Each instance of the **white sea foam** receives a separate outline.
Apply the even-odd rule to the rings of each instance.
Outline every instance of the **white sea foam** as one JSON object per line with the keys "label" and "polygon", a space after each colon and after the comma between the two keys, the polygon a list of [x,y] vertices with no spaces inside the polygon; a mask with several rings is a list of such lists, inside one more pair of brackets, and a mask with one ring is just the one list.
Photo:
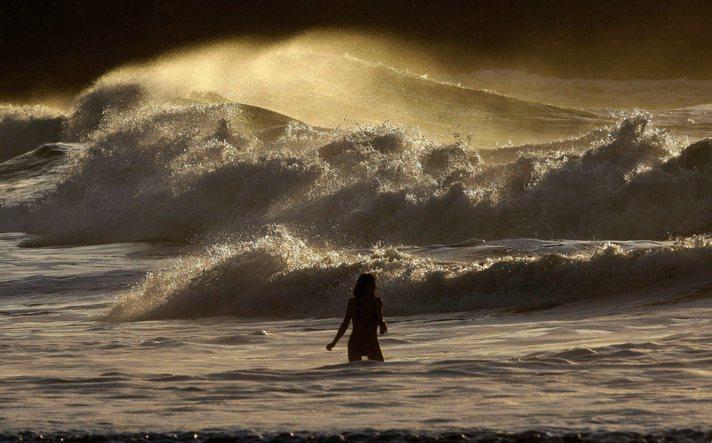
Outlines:
{"label": "white sea foam", "polygon": [[[68,139],[81,142],[85,148],[41,196],[33,194],[31,202],[6,198],[2,205],[13,208],[12,225],[40,235],[38,242],[53,243],[101,242],[154,239],[188,239],[225,232],[250,235],[261,226],[272,223],[283,224],[305,236],[343,244],[369,246],[377,241],[417,245],[461,241],[468,238],[536,237],[547,238],[660,238],[706,232],[712,223],[712,171],[709,161],[712,144],[704,140],[686,149],[686,140],[656,128],[649,115],[640,112],[625,115],[615,124],[580,137],[547,144],[504,149],[504,153],[480,150],[461,142],[446,144],[430,141],[416,130],[400,128],[389,124],[361,126],[353,130],[321,130],[264,109],[229,102],[208,104],[172,97],[153,98],[141,85],[109,85],[108,90],[97,85],[79,98],[65,128]],[[100,118],[84,118],[84,111]]]}
{"label": "white sea foam", "polygon": [[117,300],[108,317],[115,320],[131,320],[232,315],[243,317],[292,318],[334,316],[340,315],[352,282],[361,272],[374,272],[378,275],[380,292],[387,301],[388,315],[406,315],[503,307],[536,308],[577,300],[601,300],[611,296],[712,278],[712,239],[700,236],[664,246],[624,249],[615,245],[603,245],[571,254],[552,253],[526,257],[504,256],[467,262],[445,262],[405,253],[391,247],[362,251],[327,249],[311,247],[278,225],[252,241],[215,245],[201,253],[178,259],[165,269],[150,272],[144,282]]}

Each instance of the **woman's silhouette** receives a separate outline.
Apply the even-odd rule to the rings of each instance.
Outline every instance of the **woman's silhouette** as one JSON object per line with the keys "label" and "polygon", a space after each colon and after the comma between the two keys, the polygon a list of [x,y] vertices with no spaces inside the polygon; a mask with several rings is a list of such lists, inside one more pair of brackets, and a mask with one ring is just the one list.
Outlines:
{"label": "woman's silhouette", "polygon": [[384,361],[377,335],[379,327],[381,336],[387,332],[387,327],[383,317],[382,310],[383,304],[382,299],[375,295],[376,285],[375,276],[369,273],[360,274],[353,291],[354,297],[349,300],[345,317],[333,341],[326,346],[327,350],[331,351],[346,331],[351,320],[353,320],[353,328],[348,343],[348,357],[349,361],[361,360],[364,355],[370,360]]}

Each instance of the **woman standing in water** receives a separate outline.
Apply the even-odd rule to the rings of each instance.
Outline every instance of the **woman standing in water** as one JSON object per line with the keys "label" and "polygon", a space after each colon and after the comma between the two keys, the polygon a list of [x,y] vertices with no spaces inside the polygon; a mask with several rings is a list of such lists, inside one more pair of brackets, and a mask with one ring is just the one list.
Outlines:
{"label": "woman standing in water", "polygon": [[349,300],[345,317],[333,341],[326,346],[327,350],[331,351],[346,331],[351,320],[353,320],[353,328],[348,343],[348,358],[350,362],[360,360],[365,356],[370,360],[384,361],[377,335],[377,329],[380,329],[380,335],[387,333],[387,327],[382,315],[383,300],[375,295],[376,285],[376,277],[370,273],[360,274],[353,291],[354,297]]}

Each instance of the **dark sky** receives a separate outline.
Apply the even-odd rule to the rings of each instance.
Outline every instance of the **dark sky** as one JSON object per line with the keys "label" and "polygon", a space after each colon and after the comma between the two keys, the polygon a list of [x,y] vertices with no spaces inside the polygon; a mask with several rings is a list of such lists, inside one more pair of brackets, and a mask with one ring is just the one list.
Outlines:
{"label": "dark sky", "polygon": [[324,27],[374,32],[424,43],[425,49],[452,71],[466,71],[482,67],[514,67],[572,77],[659,78],[667,77],[712,78],[712,1],[612,1],[494,0],[490,1],[320,0],[201,0],[32,1],[0,0],[0,98],[9,99],[33,98],[52,91],[76,91],[105,71],[124,62],[147,59],[171,48],[232,36],[285,37],[304,30]]}

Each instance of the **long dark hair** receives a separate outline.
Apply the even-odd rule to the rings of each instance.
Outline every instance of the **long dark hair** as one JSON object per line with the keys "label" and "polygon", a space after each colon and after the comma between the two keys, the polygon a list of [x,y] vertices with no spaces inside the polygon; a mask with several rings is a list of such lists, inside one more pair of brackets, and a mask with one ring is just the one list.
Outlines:
{"label": "long dark hair", "polygon": [[358,278],[354,287],[353,292],[354,297],[358,299],[369,296],[373,296],[374,294],[371,288],[375,287],[376,278],[373,274],[369,273],[362,273]]}

